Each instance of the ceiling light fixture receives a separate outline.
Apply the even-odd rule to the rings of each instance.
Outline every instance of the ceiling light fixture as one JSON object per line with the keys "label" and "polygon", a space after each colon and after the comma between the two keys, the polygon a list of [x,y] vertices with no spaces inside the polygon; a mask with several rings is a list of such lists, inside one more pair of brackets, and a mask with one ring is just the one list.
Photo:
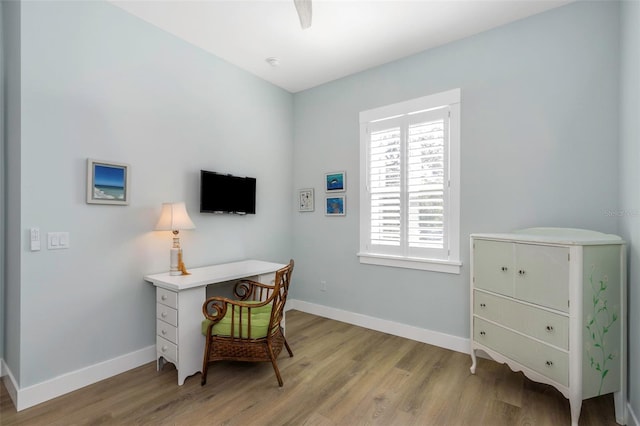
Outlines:
{"label": "ceiling light fixture", "polygon": [[266,62],[273,67],[278,67],[280,64],[280,60],[276,57],[269,57],[265,59]]}

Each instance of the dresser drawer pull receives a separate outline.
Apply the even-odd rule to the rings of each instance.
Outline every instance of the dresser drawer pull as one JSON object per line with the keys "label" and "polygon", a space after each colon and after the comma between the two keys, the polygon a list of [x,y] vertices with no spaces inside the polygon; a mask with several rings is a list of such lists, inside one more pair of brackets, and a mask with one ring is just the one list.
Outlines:
{"label": "dresser drawer pull", "polygon": [[484,303],[480,303],[480,307],[483,308],[487,307],[486,306],[486,304]]}
{"label": "dresser drawer pull", "polygon": [[480,331],[480,333],[478,333],[482,336],[485,336],[486,334],[486,332],[484,331]]}
{"label": "dresser drawer pull", "polygon": [[166,295],[162,295],[161,298],[162,301],[166,301],[167,300],[167,296]]}
{"label": "dresser drawer pull", "polygon": [[162,312],[161,315],[162,318],[166,318],[167,317],[167,313],[166,312]]}
{"label": "dresser drawer pull", "polygon": [[162,329],[164,330],[161,330],[162,335],[166,335],[167,334],[166,330]]}
{"label": "dresser drawer pull", "polygon": [[554,331],[554,327],[550,325],[547,325],[546,327],[546,331],[548,332],[552,332]]}
{"label": "dresser drawer pull", "polygon": [[553,362],[551,361],[546,361],[545,363],[547,367],[551,367],[553,366]]}
{"label": "dresser drawer pull", "polygon": [[520,270],[518,271],[519,275],[523,276],[521,275],[525,275],[525,271],[524,270]]}
{"label": "dresser drawer pull", "polygon": [[508,267],[502,266],[501,269],[504,273],[505,272],[508,270]]}
{"label": "dresser drawer pull", "polygon": [[166,346],[162,346],[161,350],[162,352],[166,352],[168,349],[168,347]]}

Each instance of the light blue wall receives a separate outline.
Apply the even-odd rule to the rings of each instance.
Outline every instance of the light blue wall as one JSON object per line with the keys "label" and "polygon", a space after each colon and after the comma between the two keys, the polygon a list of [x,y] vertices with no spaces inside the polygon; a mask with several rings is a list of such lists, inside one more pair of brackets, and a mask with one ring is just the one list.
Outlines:
{"label": "light blue wall", "polygon": [[[5,100],[4,79],[5,73],[4,68],[6,62],[4,58],[5,53],[4,44],[4,39],[3,6],[1,1],[0,3],[0,34],[0,243],[0,340],[0,361],[4,356],[4,332],[5,314],[4,303],[5,281],[4,250],[5,232],[4,234],[5,220],[5,163],[4,158],[5,144],[5,128],[4,124],[5,118],[6,104]],[[0,367],[0,376],[3,373],[1,365]]]}
{"label": "light blue wall", "polygon": [[629,400],[637,421],[640,414],[640,349],[640,248],[640,194],[637,189],[640,181],[640,101],[640,1],[623,1],[621,9],[621,67],[620,90],[621,109],[620,132],[620,169],[621,195],[620,212],[622,236],[629,242],[629,291],[628,295],[629,305]]}
{"label": "light blue wall", "polygon": [[[463,337],[469,335],[469,234],[473,232],[504,232],[530,226],[554,226],[587,228],[610,233],[617,232],[617,219],[606,214],[618,205],[618,147],[617,143],[619,10],[616,2],[579,2],[296,94],[294,99],[295,115],[294,181],[297,188],[316,188],[316,212],[294,214],[294,250],[297,266],[294,298]],[[359,132],[358,115],[360,111],[454,88],[462,89],[461,166],[461,240],[463,268],[461,275],[423,272],[359,264],[357,258],[359,235]],[[324,193],[322,180],[325,172],[347,170],[347,217],[325,217],[323,211]],[[320,280],[327,281],[327,292],[320,291]]]}
{"label": "light blue wall", "polygon": [[[292,95],[162,31],[105,2],[23,2],[21,19],[22,105],[20,151],[11,153],[8,161],[20,164],[19,222],[15,227],[20,236],[19,281],[9,285],[19,286],[19,360],[9,359],[9,369],[18,368],[21,388],[156,344],[154,287],[143,281],[142,275],[167,270],[172,234],[152,232],[162,202],[184,200],[197,229],[180,233],[187,268],[251,257],[284,262],[291,256],[292,174]],[[254,176],[258,181],[257,214],[244,217],[199,214],[199,169]],[[86,158],[125,162],[131,165],[131,202],[128,207],[85,204]],[[38,226],[41,232],[69,231],[70,250],[46,250],[31,253],[28,248],[28,228]]]}
{"label": "light blue wall", "polygon": [[21,271],[19,267],[21,250],[20,215],[21,186],[20,173],[21,168],[20,159],[20,132],[21,102],[20,87],[21,83],[20,40],[20,2],[2,2],[3,14],[2,18],[5,68],[5,89],[4,94],[6,103],[4,113],[5,138],[3,147],[5,151],[4,173],[5,181],[4,193],[5,213],[4,265],[5,293],[4,307],[5,311],[4,340],[4,359],[7,365],[13,366],[15,375],[19,376],[21,342],[20,337],[20,296],[21,292],[20,283]]}

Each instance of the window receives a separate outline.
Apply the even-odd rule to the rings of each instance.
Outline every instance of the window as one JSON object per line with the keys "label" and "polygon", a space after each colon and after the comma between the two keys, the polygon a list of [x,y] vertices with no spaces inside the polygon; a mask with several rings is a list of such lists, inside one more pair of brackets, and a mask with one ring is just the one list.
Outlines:
{"label": "window", "polygon": [[453,273],[460,273],[459,248],[459,201],[460,89],[445,92],[366,111],[360,112],[361,157],[360,226],[360,262],[365,263]]}

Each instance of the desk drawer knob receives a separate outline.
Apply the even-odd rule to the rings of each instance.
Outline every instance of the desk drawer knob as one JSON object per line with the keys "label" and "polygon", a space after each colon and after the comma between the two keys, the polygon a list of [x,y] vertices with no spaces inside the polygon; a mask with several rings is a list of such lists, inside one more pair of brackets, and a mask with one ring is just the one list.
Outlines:
{"label": "desk drawer knob", "polygon": [[161,315],[162,318],[166,318],[167,317],[167,313],[166,312],[162,312]]}
{"label": "desk drawer knob", "polygon": [[484,303],[480,303],[480,307],[482,308],[486,308],[486,304]]}
{"label": "desk drawer knob", "polygon": [[166,295],[162,295],[161,298],[162,301],[166,301],[167,300],[167,296]]}
{"label": "desk drawer knob", "polygon": [[480,331],[480,335],[483,336],[487,335],[486,334],[486,332],[484,331]]}
{"label": "desk drawer knob", "polygon": [[504,266],[500,268],[502,269],[501,270],[504,272],[505,272],[509,269],[508,268]]}
{"label": "desk drawer knob", "polygon": [[166,333],[166,330],[162,329],[164,330],[161,330],[162,335],[166,335],[167,331]]}
{"label": "desk drawer knob", "polygon": [[547,367],[551,367],[553,366],[553,362],[551,361],[546,361],[545,363]]}
{"label": "desk drawer knob", "polygon": [[161,350],[162,352],[166,352],[168,349],[168,347],[166,346],[162,346]]}
{"label": "desk drawer knob", "polygon": [[547,325],[546,327],[546,331],[548,332],[552,332],[554,331],[554,327],[550,325]]}

